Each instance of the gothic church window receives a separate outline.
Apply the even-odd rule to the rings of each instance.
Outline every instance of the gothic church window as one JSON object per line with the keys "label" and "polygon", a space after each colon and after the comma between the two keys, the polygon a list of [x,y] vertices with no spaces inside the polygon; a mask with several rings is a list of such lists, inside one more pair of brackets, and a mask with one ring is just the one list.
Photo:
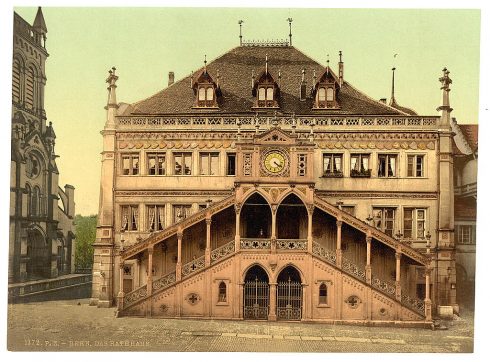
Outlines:
{"label": "gothic church window", "polygon": [[35,186],[33,189],[31,203],[31,215],[34,216],[39,216],[40,214],[40,204],[41,194],[40,190],[38,186]]}
{"label": "gothic church window", "polygon": [[19,59],[14,59],[13,65],[12,86],[12,100],[17,103],[20,103],[23,99],[22,95],[23,81],[22,67],[21,63]]}
{"label": "gothic church window", "polygon": [[36,105],[35,103],[35,99],[36,89],[35,91],[36,84],[36,80],[35,82],[36,77],[35,70],[31,67],[26,71],[25,88],[26,92],[25,97],[25,104],[27,109],[35,110],[34,109]]}
{"label": "gothic church window", "polygon": [[39,159],[33,153],[29,153],[26,160],[26,175],[30,178],[36,178],[40,173],[41,165]]}

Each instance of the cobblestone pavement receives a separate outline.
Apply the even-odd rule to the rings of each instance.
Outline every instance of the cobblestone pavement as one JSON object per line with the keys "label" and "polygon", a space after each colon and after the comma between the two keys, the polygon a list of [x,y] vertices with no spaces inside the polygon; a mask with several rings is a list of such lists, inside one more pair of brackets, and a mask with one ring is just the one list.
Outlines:
{"label": "cobblestone pavement", "polygon": [[190,320],[132,318],[114,318],[114,308],[106,309],[88,306],[88,299],[83,300],[63,301],[8,305],[8,335],[7,346],[9,350],[24,351],[191,351],[286,352],[473,352],[473,315],[469,314],[448,323],[448,330],[438,330],[330,325],[315,323],[258,322],[244,321]]}

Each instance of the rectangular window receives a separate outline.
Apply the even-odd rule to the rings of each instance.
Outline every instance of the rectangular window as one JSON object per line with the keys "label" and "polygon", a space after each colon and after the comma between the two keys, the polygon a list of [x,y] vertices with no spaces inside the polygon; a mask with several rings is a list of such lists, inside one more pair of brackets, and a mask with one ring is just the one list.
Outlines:
{"label": "rectangular window", "polygon": [[152,232],[162,230],[165,228],[165,207],[162,205],[147,205],[147,219],[148,231]]}
{"label": "rectangular window", "polygon": [[191,175],[192,165],[192,153],[175,153],[173,154],[174,160],[174,174],[177,175]]}
{"label": "rectangular window", "polygon": [[342,166],[343,168],[342,163],[343,155],[341,154],[323,154],[323,175],[327,177],[343,177]]}
{"label": "rectangular window", "polygon": [[371,175],[371,171],[369,167],[369,159],[370,155],[368,154],[352,154],[351,157],[351,168],[350,166],[351,173],[351,177],[370,177]]}
{"label": "rectangular window", "polygon": [[133,231],[138,230],[138,206],[136,205],[125,205],[121,206],[121,230],[129,231]]}
{"label": "rectangular window", "polygon": [[407,177],[424,177],[424,156],[422,155],[408,155],[407,158]]}
{"label": "rectangular window", "polygon": [[122,164],[122,174],[125,175],[138,175],[139,173],[139,154],[123,154],[122,156],[121,154]]}
{"label": "rectangular window", "polygon": [[200,153],[200,175],[217,175],[219,172],[219,154],[217,153]]}
{"label": "rectangular window", "polygon": [[394,229],[395,213],[396,209],[388,207],[383,207],[381,208],[373,208],[374,219],[374,223],[375,227],[389,235],[393,236]]}
{"label": "rectangular window", "polygon": [[458,228],[458,232],[457,236],[459,245],[460,244],[475,244],[476,236],[476,225],[459,225]]}
{"label": "rectangular window", "polygon": [[188,217],[191,213],[191,205],[173,205],[173,222],[175,223],[179,222]]}
{"label": "rectangular window", "polygon": [[227,175],[236,175],[236,154],[234,153],[228,153],[227,156]]}
{"label": "rectangular window", "polygon": [[403,237],[410,239],[425,239],[426,221],[426,209],[412,208],[404,208],[404,218]]}
{"label": "rectangular window", "polygon": [[165,154],[155,153],[150,153],[152,154],[148,154],[148,174],[151,175],[165,175]]}
{"label": "rectangular window", "polygon": [[378,177],[396,177],[397,155],[388,154],[390,155],[388,155],[384,154],[386,155],[378,155]]}

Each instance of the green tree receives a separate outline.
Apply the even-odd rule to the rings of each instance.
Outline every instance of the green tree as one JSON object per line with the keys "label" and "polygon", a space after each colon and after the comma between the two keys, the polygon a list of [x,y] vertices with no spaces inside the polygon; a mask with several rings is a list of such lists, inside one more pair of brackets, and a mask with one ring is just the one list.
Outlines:
{"label": "green tree", "polygon": [[85,216],[79,215],[75,215],[76,239],[76,243],[75,262],[76,268],[91,268],[93,261],[93,242],[95,241],[96,235],[97,215]]}

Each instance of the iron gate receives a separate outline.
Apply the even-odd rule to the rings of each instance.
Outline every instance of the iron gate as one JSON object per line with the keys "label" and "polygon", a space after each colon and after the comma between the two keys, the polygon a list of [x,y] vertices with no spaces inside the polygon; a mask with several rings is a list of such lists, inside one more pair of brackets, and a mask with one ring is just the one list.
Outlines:
{"label": "iron gate", "polygon": [[296,281],[291,281],[291,278],[288,278],[288,281],[279,281],[277,287],[277,315],[278,319],[287,320],[300,320],[302,313],[302,286],[300,282]]}
{"label": "iron gate", "polygon": [[268,319],[269,303],[269,286],[268,282],[259,280],[256,276],[255,280],[250,280],[245,282],[244,287],[244,319]]}

